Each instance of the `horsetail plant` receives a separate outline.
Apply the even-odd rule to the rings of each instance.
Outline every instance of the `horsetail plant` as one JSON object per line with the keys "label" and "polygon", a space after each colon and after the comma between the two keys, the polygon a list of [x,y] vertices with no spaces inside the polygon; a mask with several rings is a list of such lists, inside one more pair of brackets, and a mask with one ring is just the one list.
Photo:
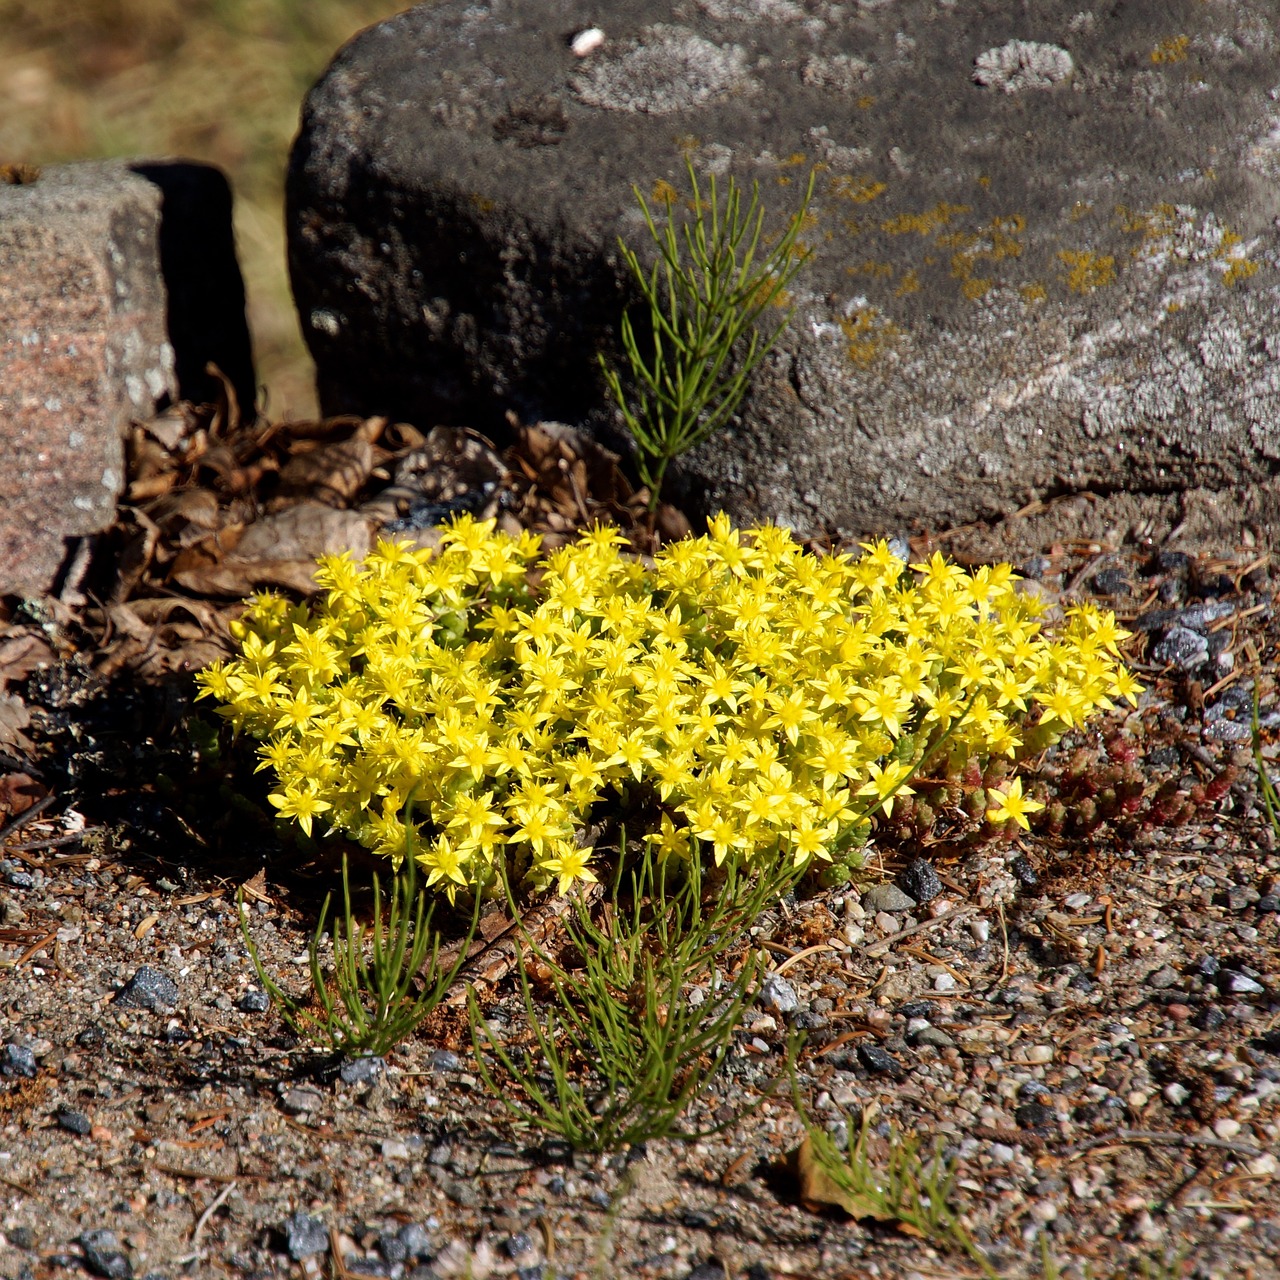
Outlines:
{"label": "horsetail plant", "polygon": [[[322,961],[332,895],[326,895],[308,950],[312,995],[308,1001],[288,995],[268,973],[249,932],[242,889],[237,897],[242,935],[260,983],[279,1008],[284,1021],[294,1033],[328,1049],[351,1056],[383,1055],[409,1037],[436,1007],[453,982],[465,960],[477,926],[481,896],[476,894],[470,925],[453,965],[444,971],[438,965],[441,935],[430,926],[436,903],[426,904],[427,893],[418,880],[415,858],[407,856],[392,877],[385,907],[379,877],[373,876],[372,916],[368,926],[357,923],[352,908],[347,861],[343,859],[343,912],[333,920],[331,975]],[[414,995],[413,987],[420,973],[424,987]]]}
{"label": "horsetail plant", "polygon": [[[704,1093],[725,1060],[761,973],[762,957],[750,948],[735,976],[721,981],[717,966],[764,908],[790,889],[800,873],[788,858],[754,873],[727,863],[722,881],[709,893],[698,861],[648,856],[627,863],[626,890],[621,856],[599,924],[581,892],[568,921],[566,950],[582,963],[580,972],[562,963],[530,939],[517,964],[521,993],[536,1049],[523,1053],[503,1047],[482,1017],[472,991],[468,1004],[477,1069],[514,1119],[549,1131],[576,1149],[599,1152],[660,1138],[702,1137],[681,1127],[682,1114]],[[551,988],[550,1008],[544,1011],[535,1000],[530,973],[536,966]],[[695,989],[706,994],[696,1004],[689,994]],[[509,1097],[512,1083],[526,1101]],[[500,1072],[485,1059],[495,1058]]]}
{"label": "horsetail plant", "polygon": [[766,309],[780,301],[788,284],[810,254],[798,241],[814,186],[812,173],[801,207],[768,254],[759,258],[764,220],[756,183],[744,210],[742,190],[730,176],[722,203],[713,174],[705,197],[691,163],[686,162],[692,191],[692,219],[677,228],[673,189],[664,184],[667,221],[661,230],[639,188],[633,188],[658,255],[655,264],[647,271],[634,250],[620,240],[621,256],[647,307],[648,332],[642,337],[627,313],[621,318],[621,338],[632,389],[628,390],[622,374],[601,354],[599,358],[606,382],[637,448],[637,469],[649,492],[649,511],[656,511],[668,463],[707,439],[733,417],[746,393],[752,373],[770,351],[791,317],[789,311],[766,333],[755,327]]}

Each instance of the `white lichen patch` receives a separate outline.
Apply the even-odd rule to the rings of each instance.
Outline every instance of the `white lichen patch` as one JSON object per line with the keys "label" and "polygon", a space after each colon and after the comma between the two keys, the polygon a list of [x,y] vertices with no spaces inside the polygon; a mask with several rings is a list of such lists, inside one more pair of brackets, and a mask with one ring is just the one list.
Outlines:
{"label": "white lichen patch", "polygon": [[804,85],[842,94],[853,94],[871,69],[869,63],[856,55],[837,54],[832,56],[814,56],[807,59],[802,68],[801,77]]}
{"label": "white lichen patch", "polygon": [[791,0],[697,0],[698,8],[716,21],[759,22],[765,21],[780,22],[797,21],[805,16],[805,9]]}
{"label": "white lichen patch", "polygon": [[639,38],[625,43],[615,53],[607,48],[599,52],[586,70],[573,77],[572,90],[583,103],[603,109],[659,115],[696,107],[744,87],[748,81],[746,52],[738,45],[714,45],[686,27],[658,24],[645,29]]}
{"label": "white lichen patch", "polygon": [[[1265,122],[1263,129],[1246,149],[1244,157],[1245,166],[1269,178],[1280,178],[1280,114],[1271,115]],[[1280,97],[1280,89],[1271,90],[1273,98]]]}
{"label": "white lichen patch", "polygon": [[1046,90],[1067,79],[1075,68],[1070,54],[1060,47],[1044,43],[1013,40],[1004,45],[987,51],[977,57],[972,78],[977,84],[1010,93],[1026,90]]}
{"label": "white lichen patch", "polygon": [[1209,263],[1219,274],[1224,285],[1232,286],[1254,275],[1259,267],[1250,257],[1257,241],[1245,241],[1211,211],[1201,218],[1196,208],[1188,205],[1165,203],[1133,215],[1121,206],[1122,224],[1126,231],[1141,235],[1142,239],[1133,252],[1135,259],[1161,271],[1172,263],[1191,264]]}

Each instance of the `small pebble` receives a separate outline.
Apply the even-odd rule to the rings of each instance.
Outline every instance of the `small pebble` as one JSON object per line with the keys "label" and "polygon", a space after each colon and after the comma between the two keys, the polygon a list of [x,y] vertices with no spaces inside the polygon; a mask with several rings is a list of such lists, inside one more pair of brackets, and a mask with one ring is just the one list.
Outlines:
{"label": "small pebble", "polygon": [[765,979],[756,1001],[764,1007],[783,1015],[794,1012],[799,1006],[799,1000],[793,987],[782,977],[776,974],[771,974]]}
{"label": "small pebble", "polygon": [[913,910],[917,905],[917,901],[895,885],[886,883],[871,887],[862,896],[862,905],[869,912],[899,913]]}
{"label": "small pebble", "polygon": [[374,1082],[386,1071],[386,1060],[380,1056],[368,1055],[344,1061],[339,1070],[339,1078],[348,1085]]}
{"label": "small pebble", "polygon": [[1266,989],[1263,985],[1247,975],[1241,972],[1233,970],[1224,970],[1218,976],[1218,983],[1220,990],[1227,994],[1264,994]]}
{"label": "small pebble", "polygon": [[990,926],[988,921],[984,919],[977,919],[968,921],[968,929],[975,942],[982,946],[989,940],[990,932]]}
{"label": "small pebble", "polygon": [[1039,885],[1039,876],[1029,858],[1024,855],[1020,855],[1011,861],[1010,868],[1023,890],[1031,890]]}
{"label": "small pebble", "polygon": [[598,27],[591,27],[575,33],[570,42],[570,49],[574,56],[580,58],[585,58],[603,45],[606,38],[604,31]]}
{"label": "small pebble", "polygon": [[133,1274],[132,1267],[127,1257],[120,1249],[118,1237],[110,1229],[99,1229],[83,1233],[78,1240],[84,1252],[84,1264],[92,1274],[112,1280],[131,1280]]}
{"label": "small pebble", "polygon": [[1199,1028],[1206,1031],[1214,1031],[1220,1028],[1226,1021],[1226,1014],[1220,1009],[1215,1006],[1208,1006],[1200,1011],[1193,1020],[1195,1025]]}
{"label": "small pebble", "polygon": [[879,930],[886,935],[896,933],[900,930],[900,923],[899,918],[881,910],[874,916],[874,923]]}
{"label": "small pebble", "polygon": [[1017,1124],[1024,1128],[1034,1128],[1046,1125],[1052,1122],[1054,1118],[1054,1112],[1052,1107],[1040,1102],[1032,1102],[1022,1104],[1016,1108],[1014,1114]]}
{"label": "small pebble", "polygon": [[513,1260],[518,1261],[522,1256],[533,1253],[535,1248],[533,1240],[527,1233],[519,1232],[508,1237],[503,1246],[507,1256]]}
{"label": "small pebble", "polygon": [[898,886],[918,904],[928,903],[942,892],[943,886],[932,864],[926,859],[918,858],[913,860],[903,869],[898,878]]}
{"label": "small pebble", "polygon": [[913,1044],[938,1048],[955,1048],[955,1040],[945,1031],[930,1025],[923,1028],[913,1036]]}
{"label": "small pebble", "polygon": [[1092,582],[1093,591],[1099,595],[1110,597],[1128,596],[1131,591],[1131,584],[1124,570],[1117,567],[1108,567],[1097,572],[1094,576]]}
{"label": "small pebble", "polygon": [[1208,638],[1184,626],[1172,626],[1150,652],[1150,660],[1159,665],[1174,665],[1185,671],[1192,671],[1205,663],[1209,656]]}
{"label": "small pebble", "polygon": [[993,1143],[990,1149],[990,1157],[994,1164],[1007,1164],[1013,1160],[1016,1153],[1014,1148],[1002,1143]]}
{"label": "small pebble", "polygon": [[453,1073],[460,1072],[463,1067],[463,1063],[457,1054],[447,1049],[438,1049],[432,1053],[428,1064],[432,1070],[444,1073]]}
{"label": "small pebble", "polygon": [[1055,1052],[1052,1045],[1034,1045],[1026,1050],[1026,1062],[1034,1064],[1045,1064],[1053,1061]]}
{"label": "small pebble", "polygon": [[410,1149],[404,1141],[397,1139],[382,1139],[380,1147],[381,1153],[384,1159],[395,1160],[407,1160],[410,1156]]}
{"label": "small pebble", "polygon": [[267,1012],[270,1007],[270,996],[264,991],[251,988],[242,995],[238,1003],[239,1009],[244,1012],[258,1014]]}
{"label": "small pebble", "polygon": [[287,1090],[281,1097],[281,1107],[289,1115],[300,1115],[319,1109],[323,1103],[323,1097],[318,1091],[304,1087],[295,1087]]}
{"label": "small pebble", "polygon": [[884,1049],[876,1045],[860,1042],[857,1046],[857,1058],[868,1071],[877,1074],[886,1074],[896,1078],[903,1074],[903,1067],[894,1056]]}
{"label": "small pebble", "polygon": [[1192,1016],[1192,1010],[1190,1006],[1182,1003],[1170,1003],[1166,1008],[1166,1013],[1172,1021],[1180,1023],[1185,1021]]}
{"label": "small pebble", "polygon": [[1165,1100],[1174,1106],[1181,1106],[1190,1096],[1190,1090],[1180,1082],[1175,1081],[1165,1086],[1162,1092]]}
{"label": "small pebble", "polygon": [[410,1223],[402,1227],[397,1237],[412,1258],[421,1258],[431,1253],[431,1237],[426,1227],[417,1223]]}
{"label": "small pebble", "polygon": [[1177,971],[1167,965],[1148,975],[1147,981],[1150,986],[1157,989],[1166,989],[1177,984],[1179,977]]}
{"label": "small pebble", "polygon": [[329,1230],[319,1218],[298,1211],[285,1220],[282,1227],[290,1257],[296,1262],[316,1254],[328,1253],[329,1248]]}
{"label": "small pebble", "polygon": [[5,879],[7,884],[14,888],[29,890],[35,888],[35,879],[30,873],[17,871],[6,872]]}
{"label": "small pebble", "polygon": [[933,982],[933,987],[936,992],[941,993],[948,993],[956,990],[958,986],[957,979],[949,973],[945,972],[935,975]]}
{"label": "small pebble", "polygon": [[59,1108],[56,1115],[58,1125],[66,1131],[82,1136],[90,1134],[92,1126],[90,1119],[81,1111],[69,1108]]}
{"label": "small pebble", "polygon": [[1221,1117],[1213,1122],[1213,1132],[1219,1139],[1227,1141],[1234,1139],[1239,1135],[1243,1127],[1240,1121],[1230,1117]]}
{"label": "small pebble", "polygon": [[399,1236],[383,1232],[378,1238],[378,1248],[385,1262],[393,1266],[407,1262],[409,1258],[409,1250]]}
{"label": "small pebble", "polygon": [[37,1065],[35,1057],[31,1049],[11,1043],[6,1045],[0,1059],[0,1074],[31,1078],[37,1076]]}
{"label": "small pebble", "polygon": [[151,1011],[172,1010],[179,1003],[180,991],[173,979],[163,971],[148,965],[142,965],[116,994],[115,1003],[121,1007],[143,1009]]}

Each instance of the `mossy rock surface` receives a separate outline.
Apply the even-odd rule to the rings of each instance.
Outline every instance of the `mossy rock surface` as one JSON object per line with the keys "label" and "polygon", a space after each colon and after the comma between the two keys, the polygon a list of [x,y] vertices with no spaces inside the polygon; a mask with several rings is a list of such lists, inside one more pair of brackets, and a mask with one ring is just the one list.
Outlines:
{"label": "mossy rock surface", "polygon": [[[365,32],[342,51],[307,100],[289,174],[291,267],[303,325],[318,363],[324,407],[502,430],[506,413],[574,422],[616,440],[617,422],[594,358],[617,350],[617,316],[627,296],[615,243],[648,244],[631,184],[651,201],[688,194],[684,163],[758,184],[777,227],[798,205],[810,167],[820,166],[805,240],[815,253],[793,287],[794,323],[756,380],[737,427],[710,441],[678,469],[675,494],[748,523],[777,519],[806,534],[956,525],[1082,491],[1130,494],[1119,521],[1158,538],[1199,502],[1206,533],[1248,519],[1264,534],[1280,509],[1271,478],[1280,459],[1276,219],[1280,214],[1280,105],[1272,98],[1279,41],[1268,3],[1089,6],[1054,0],[1017,13],[1004,3],[853,5],[756,0],[612,4],[605,19],[583,4],[446,2],[418,7]],[[601,20],[607,39],[585,58],[574,57],[571,38]]]}

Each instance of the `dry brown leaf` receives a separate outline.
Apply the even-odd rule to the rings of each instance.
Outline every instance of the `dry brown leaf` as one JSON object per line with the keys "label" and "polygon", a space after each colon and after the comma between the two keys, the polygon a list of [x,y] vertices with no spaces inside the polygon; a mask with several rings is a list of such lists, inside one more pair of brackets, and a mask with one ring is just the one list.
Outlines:
{"label": "dry brown leaf", "polygon": [[176,584],[197,595],[245,596],[263,586],[278,586],[309,594],[316,590],[314,575],[318,556],[348,551],[359,560],[368,554],[372,542],[368,523],[359,513],[336,510],[320,503],[303,502],[247,526],[233,552],[218,563],[200,565],[189,560],[176,560],[171,577]]}
{"label": "dry brown leaf", "polygon": [[0,776],[0,815],[8,816],[21,814],[47,795],[47,789],[25,772],[11,772]]}
{"label": "dry brown leaf", "polygon": [[[34,745],[24,731],[31,723],[29,714],[23,701],[16,696],[0,692],[0,749],[18,752],[25,755],[34,749]],[[0,677],[0,687],[4,683]]]}
{"label": "dry brown leaf", "polygon": [[58,656],[46,636],[31,629],[22,628],[10,635],[0,638],[0,691],[9,684],[18,683],[34,670],[54,663]]}
{"label": "dry brown leaf", "polygon": [[374,448],[369,440],[358,437],[294,454],[283,466],[280,473],[280,492],[272,505],[278,507],[305,495],[330,506],[345,506],[353,499],[367,480],[374,466]]}
{"label": "dry brown leaf", "polygon": [[246,897],[262,903],[271,904],[273,900],[266,894],[266,873],[264,867],[252,877],[240,885],[240,889]]}

